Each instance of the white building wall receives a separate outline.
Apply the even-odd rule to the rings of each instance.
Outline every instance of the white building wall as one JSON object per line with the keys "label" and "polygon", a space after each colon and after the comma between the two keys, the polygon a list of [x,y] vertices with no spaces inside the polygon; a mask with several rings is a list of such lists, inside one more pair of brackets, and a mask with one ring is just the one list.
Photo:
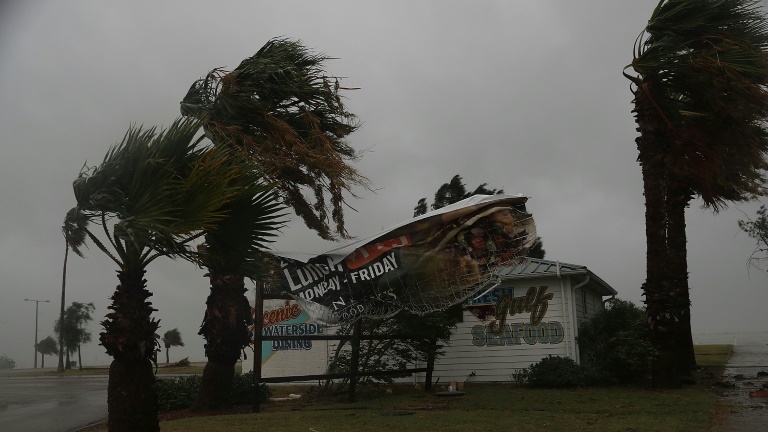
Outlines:
{"label": "white building wall", "polygon": [[[488,333],[487,326],[493,318],[493,311],[483,321],[465,308],[463,322],[458,323],[449,345],[444,348],[445,353],[436,363],[432,382],[447,383],[453,381],[488,382],[510,382],[515,372],[528,367],[549,355],[554,355],[572,358],[578,362],[578,350],[576,338],[577,322],[590,317],[603,307],[602,298],[588,284],[573,291],[572,287],[584,281],[584,275],[564,275],[560,278],[554,277],[513,280],[503,283],[499,288],[504,289],[513,288],[514,298],[525,297],[530,288],[546,287],[545,296],[546,309],[537,325],[533,325],[531,311],[507,316],[504,332],[498,337]],[[264,377],[316,374],[324,373],[338,341],[304,341],[304,345],[284,347],[277,341],[263,341],[262,373]],[[277,324],[281,331],[318,331],[322,334],[334,334],[336,327],[311,323],[305,312],[297,318]],[[285,306],[285,300],[265,301],[265,314]],[[420,373],[413,377],[398,379],[399,382],[424,382],[426,374]],[[253,362],[250,358],[242,363],[244,373],[252,370]],[[425,367],[424,363],[413,367]]]}
{"label": "white building wall", "polygon": [[[549,355],[567,356],[573,357],[575,348],[572,333],[573,324],[569,320],[572,315],[568,293],[570,286],[567,278],[542,278],[505,282],[500,288],[514,287],[514,297],[525,296],[530,287],[547,287],[545,295],[552,295],[551,299],[546,301],[546,311],[538,325],[531,325],[531,312],[508,316],[505,324],[507,331],[498,337],[488,333],[486,327],[493,317],[488,317],[486,321],[482,321],[471,313],[465,310],[463,322],[458,324],[449,346],[445,348],[445,355],[439,358],[433,374],[433,380],[440,378],[440,382],[461,381],[468,379],[475,382],[508,382],[512,380],[512,374],[519,369],[525,368]],[[424,381],[424,374],[419,374],[419,381]],[[558,334],[553,338],[552,333]]]}
{"label": "white building wall", "polygon": [[575,291],[577,310],[577,322],[581,322],[592,317],[599,311],[603,309],[603,298],[593,290],[589,289],[587,284],[587,286],[579,288]]}

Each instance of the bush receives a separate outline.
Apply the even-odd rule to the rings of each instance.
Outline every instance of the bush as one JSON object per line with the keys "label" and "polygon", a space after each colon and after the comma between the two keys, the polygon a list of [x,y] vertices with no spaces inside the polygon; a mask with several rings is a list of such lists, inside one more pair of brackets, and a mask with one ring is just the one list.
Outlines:
{"label": "bush", "polygon": [[[189,376],[173,378],[162,378],[157,380],[158,400],[159,412],[183,409],[191,407],[198,394],[202,379],[202,375],[189,375]],[[234,378],[231,399],[232,405],[252,404],[253,378],[253,373],[249,372],[245,374],[236,374]],[[268,400],[271,394],[269,387],[263,383],[259,387],[259,393],[260,401],[264,402]]]}
{"label": "bush", "polygon": [[[234,405],[252,404],[253,396],[254,376],[253,372],[248,372],[244,374],[236,374],[234,379],[231,400]],[[259,387],[259,400],[266,403],[271,395],[271,391],[266,383],[261,383]]]}
{"label": "bush", "polygon": [[556,388],[582,386],[587,384],[587,374],[585,369],[579,365],[571,358],[550,355],[543,359],[537,363],[531,365],[527,370],[523,370],[515,373],[514,377],[517,382],[525,381],[532,387]]}
{"label": "bush", "polygon": [[187,376],[171,378],[162,378],[157,380],[158,402],[159,411],[161,412],[189,408],[197,396],[200,385],[202,379],[201,375],[191,375]]}
{"label": "bush", "polygon": [[651,367],[655,353],[645,322],[645,311],[631,302],[612,298],[608,303],[606,309],[599,312],[590,319],[580,324],[578,340],[582,362],[586,366],[593,381],[602,384],[633,384],[644,383],[650,375]]}
{"label": "bush", "polygon": [[17,366],[16,365],[15,361],[6,355],[4,354],[0,356],[0,370],[6,370],[13,369]]}
{"label": "bush", "polygon": [[[383,319],[363,318],[361,325],[361,334],[377,336],[398,335],[407,336],[402,339],[376,340],[360,341],[358,370],[363,371],[387,371],[405,369],[417,362],[426,362],[430,350],[434,350],[433,355],[437,358],[444,355],[443,344],[448,342],[457,322],[456,315],[461,315],[461,306],[442,312],[435,312],[421,316],[407,311],[401,311],[395,316]],[[326,373],[343,373],[350,371],[351,359],[351,342],[341,342],[334,351]],[[361,385],[392,384],[395,378],[408,377],[410,372],[397,375],[377,376],[360,375],[357,383]],[[331,380],[326,380],[325,391],[340,391],[348,386],[348,378],[337,380],[333,386]],[[339,327],[336,335],[351,335],[355,324],[347,324]],[[429,339],[436,339],[440,342],[435,345],[430,344]]]}

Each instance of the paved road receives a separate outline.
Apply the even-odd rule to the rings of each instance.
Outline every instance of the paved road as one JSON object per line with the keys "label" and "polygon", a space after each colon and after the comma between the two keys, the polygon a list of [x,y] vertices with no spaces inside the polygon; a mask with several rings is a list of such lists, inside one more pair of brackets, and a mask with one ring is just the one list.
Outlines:
{"label": "paved road", "polygon": [[108,376],[84,376],[82,377],[0,377],[0,431],[45,432],[70,432],[107,417],[107,394]]}
{"label": "paved road", "polygon": [[727,389],[720,400],[731,407],[730,412],[723,425],[715,430],[719,432],[761,432],[768,431],[768,398],[750,398],[749,393],[761,387],[763,383],[768,383],[768,375],[757,374],[761,372],[768,372],[768,340],[751,340],[742,342],[737,341],[734,347],[734,353],[727,365],[723,380],[734,384],[735,388]]}

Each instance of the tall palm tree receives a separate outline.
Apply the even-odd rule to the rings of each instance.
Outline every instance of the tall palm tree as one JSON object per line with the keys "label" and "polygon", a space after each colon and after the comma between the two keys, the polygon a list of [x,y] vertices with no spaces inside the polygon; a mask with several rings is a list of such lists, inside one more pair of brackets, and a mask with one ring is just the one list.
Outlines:
{"label": "tall palm tree", "polygon": [[[99,340],[113,360],[110,369],[108,392],[109,431],[158,431],[157,396],[151,362],[154,355],[158,322],[151,315],[154,310],[148,299],[152,294],[146,287],[145,272],[148,265],[160,256],[178,257],[196,262],[199,254],[191,243],[227,217],[226,204],[247,191],[239,185],[258,183],[258,171],[241,162],[235,163],[230,151],[222,148],[208,148],[201,145],[202,137],[195,137],[201,126],[196,121],[178,120],[160,133],[154,128],[131,127],[119,144],[111,148],[100,165],[83,171],[73,184],[79,215],[77,230],[81,231],[118,266],[119,285],[111,298],[110,312],[102,323],[104,329]],[[101,226],[102,236],[98,237],[89,225]]]}
{"label": "tall palm tree", "polygon": [[178,328],[174,328],[165,332],[162,338],[162,342],[166,349],[166,364],[170,364],[169,355],[169,351],[170,347],[175,346],[185,346]]}
{"label": "tall palm tree", "polygon": [[56,341],[50,336],[47,337],[39,341],[36,347],[37,351],[41,354],[41,368],[44,368],[44,360],[46,355],[52,355],[57,353],[58,349]]}
{"label": "tall palm tree", "polygon": [[[288,206],[325,240],[347,237],[344,221],[344,191],[351,193],[354,186],[367,186],[368,182],[348,162],[357,159],[359,154],[343,140],[358,127],[355,116],[346,111],[342,102],[340,80],[326,75],[322,65],[329,57],[312,53],[298,41],[278,38],[271,40],[231,72],[215,69],[193,84],[181,103],[181,114],[201,120],[208,137],[218,146],[241,149],[241,153],[261,169],[266,180],[275,185],[281,201]],[[232,231],[223,224],[217,231],[206,234],[206,242],[214,259],[207,264],[211,286],[204,320],[200,332],[206,339],[206,354],[208,358],[198,399],[194,405],[195,409],[213,409],[227,403],[235,365],[248,341],[247,326],[251,320],[250,309],[245,293],[244,276],[259,274],[259,254],[248,252],[255,262],[238,264],[228,252],[238,242],[236,248],[258,250],[242,240],[245,233]],[[243,202],[244,210],[264,204]],[[308,192],[315,197],[309,200],[303,192]]]}
{"label": "tall palm tree", "polygon": [[[86,222],[83,215],[74,208],[67,212],[62,228],[62,232],[65,239],[65,254],[62,275],[62,282],[59,320],[64,322],[65,307],[67,266],[69,250],[72,249],[79,257],[84,258],[80,249],[84,244],[86,239],[85,231],[80,229]],[[64,353],[65,344],[64,341],[64,332],[58,333],[58,348],[59,346],[57,372],[65,372]]]}
{"label": "tall palm tree", "polygon": [[628,67],[634,69],[636,76],[625,74],[634,84],[634,113],[640,134],[636,140],[643,177],[646,204],[647,278],[643,286],[649,327],[659,355],[654,366],[654,384],[658,386],[675,386],[695,365],[692,346],[684,211],[695,196],[699,196],[707,207],[717,212],[730,201],[745,201],[765,192],[763,172],[767,169],[768,133],[764,125],[768,115],[768,54],[768,26],[759,2],[748,0],[662,0],[655,9],[644,31],[637,40],[633,62]]}

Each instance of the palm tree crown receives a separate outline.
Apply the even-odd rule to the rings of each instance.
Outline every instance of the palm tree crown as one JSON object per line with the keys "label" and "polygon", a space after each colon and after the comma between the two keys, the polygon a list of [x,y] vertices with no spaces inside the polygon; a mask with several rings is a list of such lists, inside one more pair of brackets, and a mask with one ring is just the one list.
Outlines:
{"label": "palm tree crown", "polygon": [[641,132],[665,135],[662,143],[655,151],[654,159],[664,164],[668,175],[681,180],[710,207],[716,210],[726,205],[726,201],[743,201],[765,193],[765,171],[768,167],[768,132],[765,121],[768,116],[768,27],[760,2],[739,0],[663,0],[656,7],[645,30],[637,40],[634,59],[630,66],[638,75],[625,75],[635,83],[635,98],[645,99],[658,118],[653,122],[649,115],[642,119]]}
{"label": "palm tree crown", "polygon": [[[345,110],[339,91],[350,89],[341,87],[338,79],[326,76],[322,65],[329,57],[312,53],[298,41],[277,38],[271,40],[231,72],[215,69],[193,84],[181,103],[181,114],[201,120],[207,134],[215,144],[242,148],[261,168],[266,179],[277,187],[284,203],[293,208],[306,224],[323,238],[330,239],[347,236],[343,218],[344,191],[350,192],[354,185],[367,186],[367,180],[346,162],[357,159],[358,153],[343,140],[358,127],[355,116]],[[304,188],[314,195],[314,200],[308,200],[303,193]],[[335,223],[335,230],[329,227],[329,219]],[[330,206],[326,202],[326,194],[330,194]]]}

